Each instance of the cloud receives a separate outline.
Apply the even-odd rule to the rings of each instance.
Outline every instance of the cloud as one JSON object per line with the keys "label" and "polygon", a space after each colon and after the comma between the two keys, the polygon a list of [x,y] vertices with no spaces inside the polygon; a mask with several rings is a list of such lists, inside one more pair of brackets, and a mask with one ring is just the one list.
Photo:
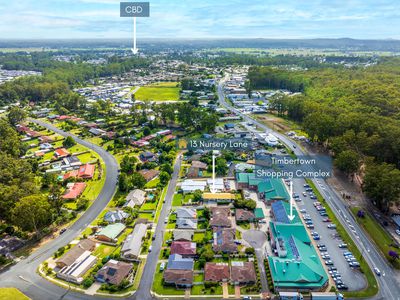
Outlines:
{"label": "cloud", "polygon": [[[298,37],[330,37],[335,36],[361,38],[377,37],[382,38],[399,37],[396,28],[400,28],[400,1],[381,0],[378,2],[370,0],[310,0],[300,2],[296,0],[221,0],[217,1],[207,0],[151,0],[151,17],[138,19],[138,35],[145,37],[177,37],[181,38],[210,37]],[[22,2],[11,1],[7,6],[0,6],[0,28],[3,38],[12,37],[46,37],[85,38],[94,36],[125,37],[131,36],[132,24],[130,19],[119,17],[119,0],[26,0]],[[15,23],[15,11],[19,12],[19,22]]]}

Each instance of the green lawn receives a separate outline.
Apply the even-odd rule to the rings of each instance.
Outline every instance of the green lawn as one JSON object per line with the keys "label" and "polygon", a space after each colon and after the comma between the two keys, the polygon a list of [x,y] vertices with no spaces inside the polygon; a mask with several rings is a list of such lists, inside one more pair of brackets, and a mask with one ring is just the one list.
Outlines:
{"label": "green lawn", "polygon": [[364,218],[357,217],[357,213],[360,208],[352,207],[351,209],[355,217],[358,222],[369,235],[370,236],[389,262],[391,262],[394,267],[398,269],[400,268],[400,262],[397,260],[392,260],[388,254],[389,251],[392,250],[398,252],[398,249],[391,246],[394,242],[390,235],[382,228],[380,224],[376,222],[374,218],[366,211]]}
{"label": "green lawn", "polygon": [[157,264],[157,268],[154,277],[152,289],[154,292],[160,295],[184,295],[184,291],[182,290],[178,290],[173,286],[163,286],[162,282],[163,272],[159,272],[160,264]]}
{"label": "green lawn", "polygon": [[157,206],[157,202],[151,202],[147,203],[147,202],[145,203],[141,206],[140,211],[153,210],[155,210]]}
{"label": "green lawn", "polygon": [[138,100],[164,101],[170,100],[175,101],[179,100],[179,93],[180,89],[181,88],[177,87],[178,82],[167,82],[163,83],[160,83],[142,87],[135,93],[135,99]]}
{"label": "green lawn", "polygon": [[30,299],[17,289],[15,288],[0,288],[0,300],[26,300]]}
{"label": "green lawn", "polygon": [[152,180],[146,183],[145,188],[150,188],[148,189],[155,188],[156,188],[160,181],[158,177],[157,177]]}
{"label": "green lawn", "polygon": [[[328,216],[337,227],[337,231],[342,238],[344,242],[348,244],[348,249],[358,258],[362,257],[360,251],[357,247],[352,239],[344,228],[342,224],[337,220],[336,216],[333,212],[312,181],[308,179],[305,180],[312,188],[314,192],[317,197],[319,202],[323,203],[326,209]],[[366,288],[360,291],[356,291],[342,292],[346,298],[364,298],[371,297],[377,294],[378,290],[378,284],[375,277],[366,261],[362,259],[358,262],[360,262],[360,268],[361,272],[365,275],[368,284]]]}
{"label": "green lawn", "polygon": [[172,206],[181,206],[182,204],[183,195],[181,194],[174,194],[172,204]]}

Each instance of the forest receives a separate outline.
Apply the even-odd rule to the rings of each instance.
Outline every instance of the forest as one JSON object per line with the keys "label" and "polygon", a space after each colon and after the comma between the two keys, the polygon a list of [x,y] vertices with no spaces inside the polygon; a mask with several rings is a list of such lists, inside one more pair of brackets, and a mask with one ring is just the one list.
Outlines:
{"label": "forest", "polygon": [[299,123],[312,141],[325,146],[334,156],[336,166],[350,176],[359,173],[363,179],[363,188],[368,197],[383,211],[387,212],[392,202],[398,202],[400,194],[400,60],[395,58],[388,58],[382,60],[379,64],[365,68],[334,68],[314,69],[303,71],[291,71],[274,69],[267,67],[252,67],[249,71],[250,87],[254,89],[265,88],[277,89],[283,88],[296,92],[304,92],[300,95],[277,97],[271,100],[270,107],[272,111]]}

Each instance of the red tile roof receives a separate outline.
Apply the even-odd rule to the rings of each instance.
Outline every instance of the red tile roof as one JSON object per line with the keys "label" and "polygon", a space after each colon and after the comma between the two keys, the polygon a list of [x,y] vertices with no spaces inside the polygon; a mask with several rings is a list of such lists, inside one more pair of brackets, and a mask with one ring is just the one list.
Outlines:
{"label": "red tile roof", "polygon": [[95,169],[95,165],[91,164],[86,164],[79,167],[78,177],[82,178],[89,179],[93,178]]}
{"label": "red tile roof", "polygon": [[58,157],[64,157],[69,155],[69,152],[64,148],[60,148],[56,150],[55,151],[55,155]]}
{"label": "red tile roof", "polygon": [[75,199],[79,197],[82,194],[86,187],[86,183],[82,182],[75,182],[72,187],[68,189],[64,195],[61,197],[64,199]]}
{"label": "red tile roof", "polygon": [[170,254],[190,255],[195,255],[196,253],[196,243],[184,241],[173,241],[171,245],[171,249]]}
{"label": "red tile roof", "polygon": [[207,262],[205,266],[204,273],[205,278],[204,276],[205,281],[214,282],[218,282],[225,281],[229,280],[230,276],[230,272],[229,265],[226,263],[213,263]]}
{"label": "red tile roof", "polygon": [[235,283],[245,283],[256,282],[257,278],[256,279],[256,274],[253,262],[236,262],[237,264],[238,265],[232,264],[231,269],[231,281]]}
{"label": "red tile roof", "polygon": [[70,178],[76,178],[78,175],[78,170],[75,170],[68,172],[64,174],[63,179],[64,180],[66,180]]}

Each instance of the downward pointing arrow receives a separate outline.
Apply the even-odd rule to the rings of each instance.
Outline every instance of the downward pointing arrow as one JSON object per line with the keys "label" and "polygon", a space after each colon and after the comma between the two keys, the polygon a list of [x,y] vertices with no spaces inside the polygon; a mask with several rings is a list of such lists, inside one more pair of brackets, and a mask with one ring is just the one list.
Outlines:
{"label": "downward pointing arrow", "polygon": [[137,47],[136,38],[136,17],[134,17],[133,20],[134,25],[133,28],[133,48],[131,48],[131,50],[133,54],[137,54],[139,50]]}
{"label": "downward pointing arrow", "polygon": [[293,215],[293,204],[294,206],[293,199],[293,184],[291,180],[290,183],[290,215],[289,213],[288,217],[291,222],[295,217],[295,215]]}

